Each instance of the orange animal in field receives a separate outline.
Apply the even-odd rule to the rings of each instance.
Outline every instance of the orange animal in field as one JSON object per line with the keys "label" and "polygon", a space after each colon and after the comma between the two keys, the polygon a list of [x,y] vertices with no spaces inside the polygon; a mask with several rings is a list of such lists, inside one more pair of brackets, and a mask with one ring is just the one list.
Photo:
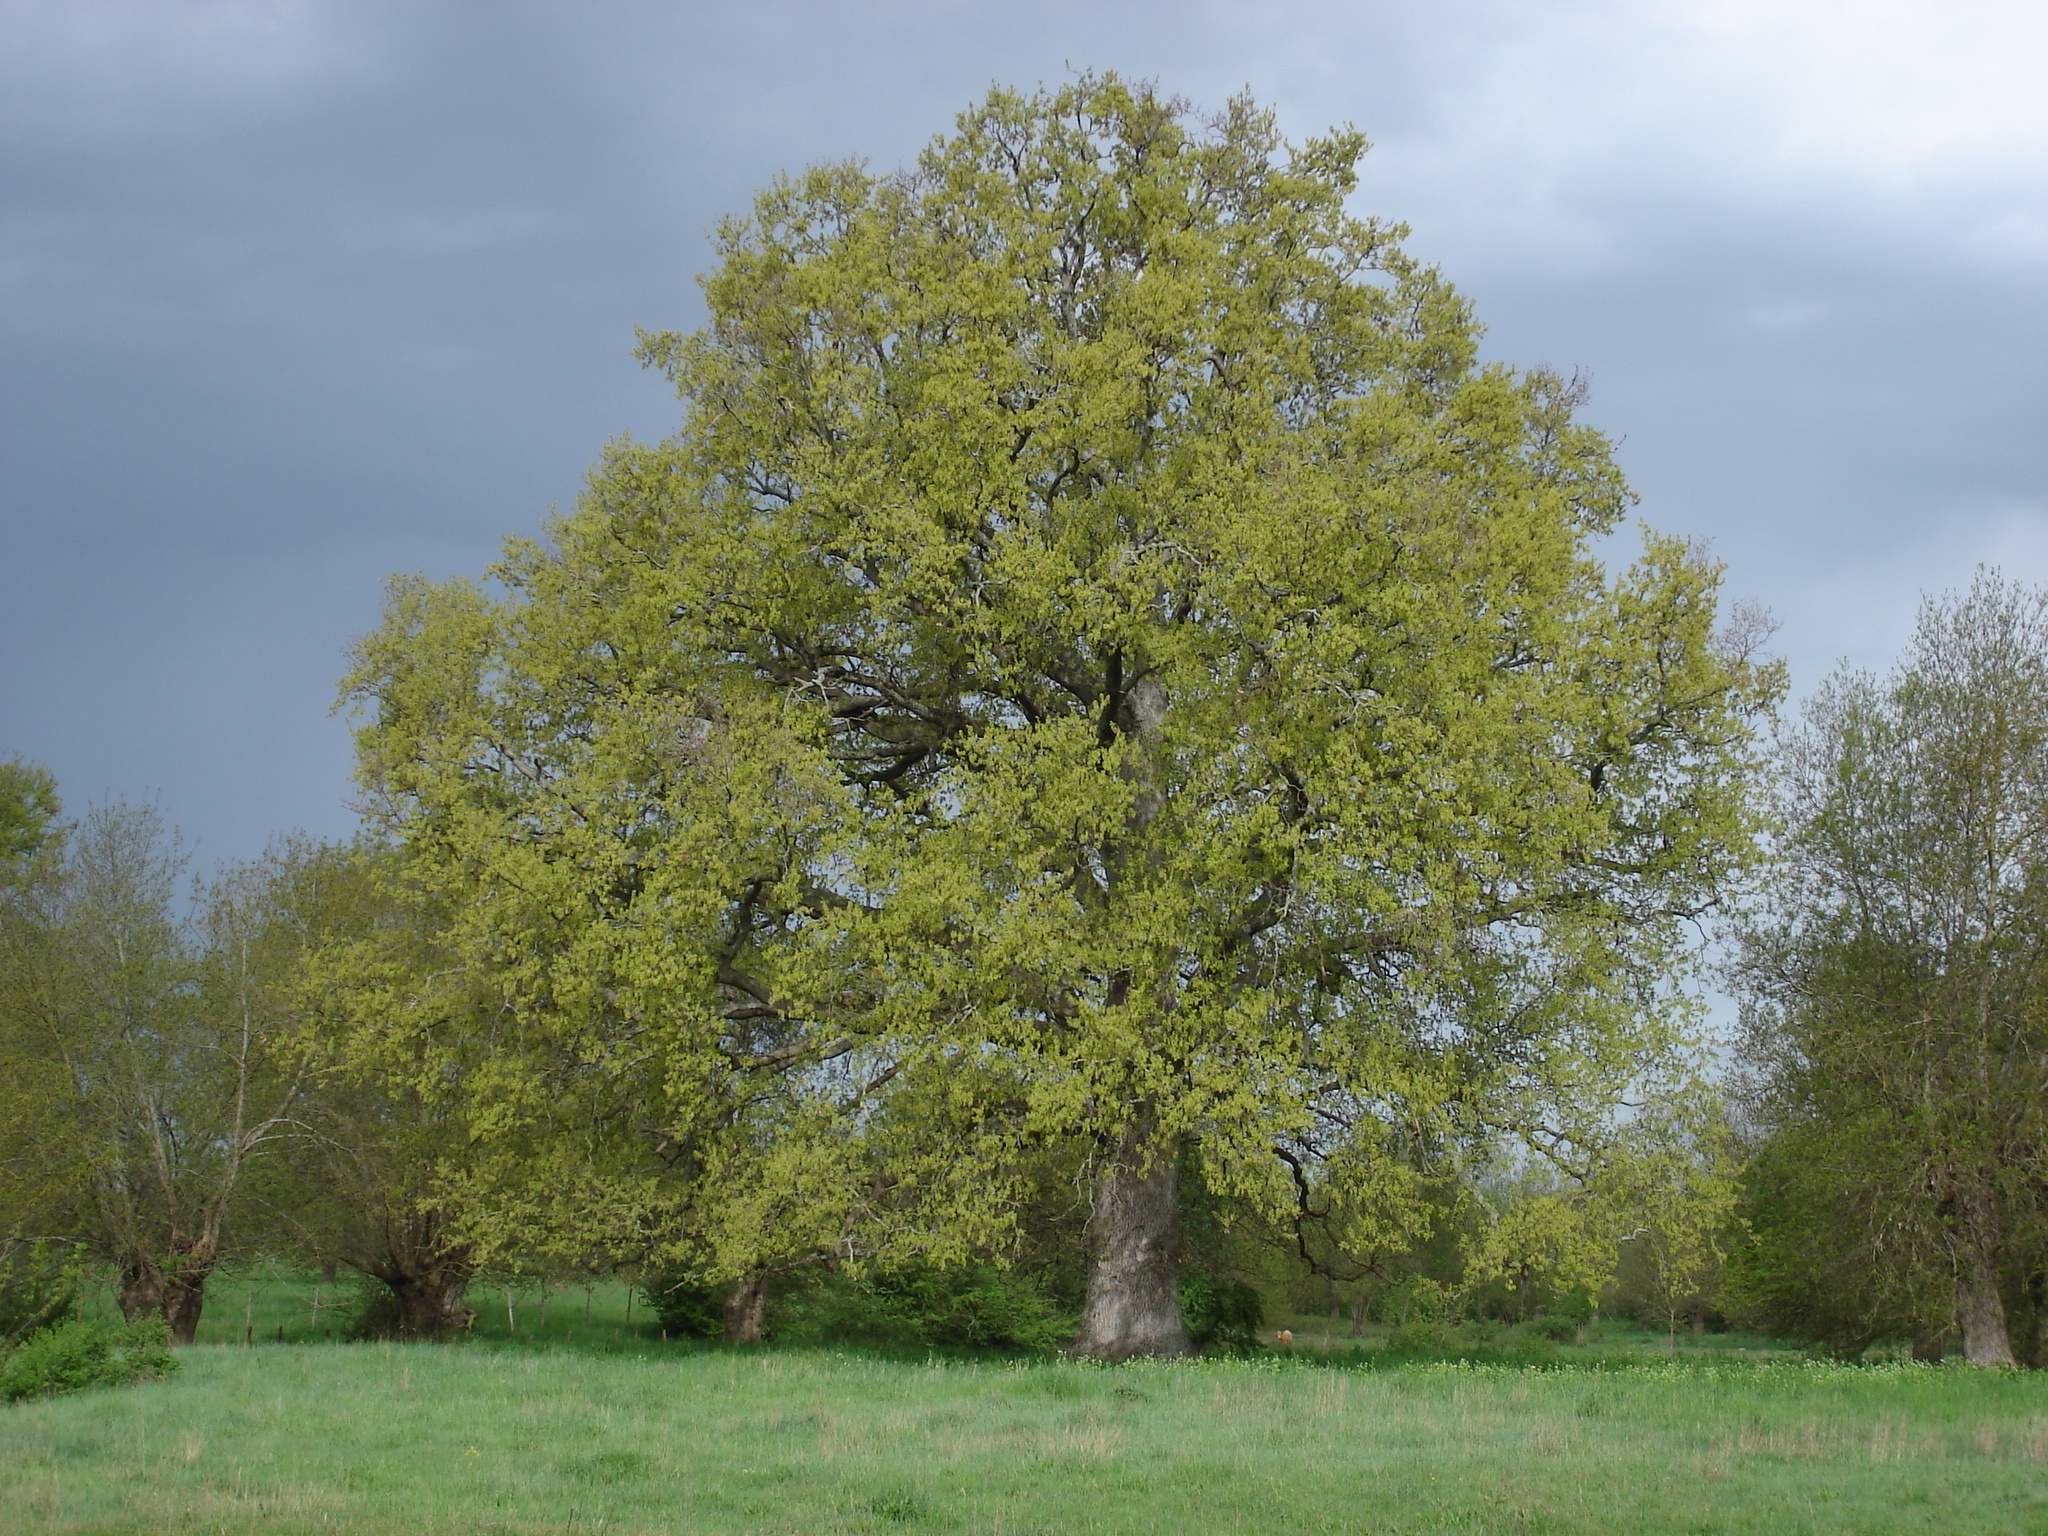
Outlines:
{"label": "orange animal in field", "polygon": [[1275,1336],[1276,1343],[1282,1345],[1291,1345],[1293,1341],[1292,1331],[1283,1329],[1278,1331]]}

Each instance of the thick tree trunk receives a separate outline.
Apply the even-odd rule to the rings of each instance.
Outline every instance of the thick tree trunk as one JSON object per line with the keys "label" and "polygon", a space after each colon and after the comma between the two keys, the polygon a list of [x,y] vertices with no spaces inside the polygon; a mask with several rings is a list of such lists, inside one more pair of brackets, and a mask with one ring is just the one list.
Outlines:
{"label": "thick tree trunk", "polygon": [[755,1275],[737,1281],[727,1294],[722,1307],[723,1335],[726,1343],[748,1345],[763,1343],[767,1284],[765,1275]]}
{"label": "thick tree trunk", "polygon": [[1175,1149],[1157,1138],[1148,1115],[1124,1138],[1093,1181],[1089,1229],[1090,1255],[1084,1311],[1072,1348],[1077,1353],[1111,1361],[1144,1356],[1185,1356],[1192,1350],[1178,1300],[1181,1236]]}
{"label": "thick tree trunk", "polygon": [[472,1274],[467,1263],[430,1267],[419,1273],[387,1272],[376,1275],[391,1289],[394,1304],[387,1325],[377,1330],[380,1336],[397,1340],[440,1340],[468,1330],[474,1322],[474,1313],[463,1301]]}
{"label": "thick tree trunk", "polygon": [[357,1262],[364,1273],[380,1281],[389,1290],[389,1307],[374,1310],[363,1321],[364,1330],[375,1337],[407,1341],[434,1341],[470,1330],[476,1316],[463,1300],[476,1268],[470,1246],[446,1241],[443,1222],[431,1215],[418,1215],[406,1220],[385,1223],[382,1249]]}
{"label": "thick tree trunk", "polygon": [[2001,1214],[1989,1194],[1973,1190],[1957,1199],[1959,1248],[1956,1255],[1955,1317],[1962,1336],[1964,1358],[1972,1365],[1988,1367],[2014,1367],[2017,1363],[2011,1347],[2005,1306],[1999,1290],[1999,1260],[2003,1239]]}
{"label": "thick tree trunk", "polygon": [[142,1317],[161,1312],[163,1297],[163,1276],[154,1266],[136,1265],[125,1270],[117,1295],[117,1302],[125,1320],[131,1324]]}
{"label": "thick tree trunk", "polygon": [[1980,1272],[1980,1266],[1972,1265],[1958,1280],[1956,1295],[1957,1320],[1963,1336],[1963,1354],[1971,1365],[1992,1367],[2017,1365],[2010,1343],[2004,1306],[1995,1284]]}
{"label": "thick tree trunk", "polygon": [[211,1269],[165,1270],[154,1262],[144,1260],[131,1263],[124,1273],[116,1299],[125,1319],[132,1323],[148,1315],[159,1315],[166,1320],[173,1345],[189,1345],[194,1342],[204,1306],[204,1291]]}

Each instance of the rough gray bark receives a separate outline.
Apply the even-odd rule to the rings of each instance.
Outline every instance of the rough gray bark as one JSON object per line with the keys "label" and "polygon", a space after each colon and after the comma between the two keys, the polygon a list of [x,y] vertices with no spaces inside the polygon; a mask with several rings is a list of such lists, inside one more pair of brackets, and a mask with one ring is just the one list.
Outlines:
{"label": "rough gray bark", "polygon": [[1147,1356],[1183,1356],[1193,1352],[1178,1302],[1181,1232],[1175,1152],[1152,1133],[1148,1118],[1126,1135],[1093,1180],[1089,1234],[1090,1251],[1085,1307],[1072,1348],[1076,1353],[1112,1361]]}
{"label": "rough gray bark", "polygon": [[[1091,1189],[1088,1278],[1083,1313],[1072,1347],[1074,1353],[1110,1360],[1147,1356],[1183,1356],[1192,1352],[1178,1297],[1181,1234],[1175,1147],[1160,1139],[1153,1105],[1143,1105],[1096,1172]],[[1109,680],[1118,728],[1142,747],[1126,768],[1139,789],[1128,817],[1132,847],[1140,847],[1167,799],[1162,766],[1152,749],[1168,715],[1168,698],[1158,679],[1138,671],[1125,687],[1125,658],[1113,656]],[[1121,1006],[1129,995],[1128,973],[1110,979],[1108,1001]],[[1114,881],[1121,857],[1109,859]]]}
{"label": "rough gray bark", "polygon": [[1963,1271],[1958,1277],[1955,1302],[1957,1321],[1963,1337],[1963,1353],[1970,1365],[1990,1367],[2015,1367],[2017,1363],[2009,1339],[2005,1309],[1996,1284],[1995,1272],[1977,1255],[1966,1255]]}
{"label": "rough gray bark", "polygon": [[726,1343],[751,1345],[762,1343],[767,1295],[766,1276],[756,1275],[736,1282],[725,1299],[722,1309],[723,1332]]}
{"label": "rough gray bark", "polygon": [[1998,1285],[2004,1230],[2002,1214],[1992,1194],[1979,1187],[1961,1190],[1953,1202],[1957,1223],[1955,1310],[1966,1360],[1974,1366],[2013,1367],[2018,1364],[2011,1346],[2005,1303]]}

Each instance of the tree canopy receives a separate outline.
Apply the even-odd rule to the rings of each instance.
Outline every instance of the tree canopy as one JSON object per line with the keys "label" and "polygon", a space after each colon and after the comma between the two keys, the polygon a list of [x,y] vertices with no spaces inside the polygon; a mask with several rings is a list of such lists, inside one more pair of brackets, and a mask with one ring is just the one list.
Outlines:
{"label": "tree canopy", "polygon": [[1753,728],[1780,679],[1715,636],[1717,569],[1684,543],[1646,533],[1641,558],[1617,575],[1597,555],[1631,501],[1603,437],[1573,419],[1579,392],[1557,376],[1482,363],[1469,305],[1388,226],[1348,211],[1364,140],[1348,130],[1290,146],[1249,100],[1211,117],[1106,75],[1031,96],[996,91],[899,175],[826,165],[779,182],[719,232],[704,329],[643,338],[686,408],[675,437],[613,444],[544,542],[512,542],[487,585],[399,580],[351,675],[363,785],[416,880],[447,907],[466,985],[482,980],[491,1053],[463,1076],[475,1125],[501,1152],[477,1165],[530,1234],[566,1207],[671,1243],[707,1277],[740,1278],[805,1256],[1002,1249],[1030,1160],[1057,1151],[1090,1189],[1090,1274],[1079,1347],[1105,1355],[1179,1351],[1177,1172],[1191,1158],[1217,1195],[1365,1239],[1418,1218],[1427,1186],[1503,1140],[1571,1162],[1671,1030],[1660,989],[1696,918],[1752,856]]}

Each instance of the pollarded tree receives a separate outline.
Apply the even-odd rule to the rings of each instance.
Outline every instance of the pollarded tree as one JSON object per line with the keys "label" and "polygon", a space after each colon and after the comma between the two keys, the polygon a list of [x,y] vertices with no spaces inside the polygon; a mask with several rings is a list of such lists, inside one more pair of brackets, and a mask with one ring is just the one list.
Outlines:
{"label": "pollarded tree", "polygon": [[[1655,990],[1681,934],[1748,854],[1751,729],[1777,678],[1713,639],[1716,571],[1684,545],[1652,536],[1640,564],[1611,578],[1592,552],[1629,503],[1603,439],[1573,422],[1574,390],[1553,376],[1481,365],[1465,301],[1400,249],[1401,230],[1347,213],[1363,139],[1347,131],[1290,148],[1245,100],[1205,124],[1151,92],[1096,76],[1036,97],[996,92],[899,176],[833,165],[778,184],[721,231],[705,330],[644,340],[688,408],[676,438],[609,449],[577,511],[494,570],[501,591],[402,583],[353,673],[363,779],[419,868],[458,902],[464,950],[501,988],[511,1020],[492,1123],[634,1124],[679,1167],[730,1166],[807,1192],[797,1205],[751,1190],[762,1211],[803,1211],[805,1244],[996,1242],[1019,1197],[1009,1168],[1051,1141],[1085,1146],[1093,1207],[1082,1349],[1106,1356],[1180,1351],[1177,1172],[1193,1156],[1216,1193],[1288,1213],[1299,1195],[1412,1204],[1416,1152],[1512,1135],[1548,1150],[1592,1136],[1611,1097],[1667,1031]],[[782,1215],[727,1227],[728,1269],[791,1233]],[[753,1118],[748,1084],[786,1108]]]}
{"label": "pollarded tree", "polygon": [[65,1225],[48,1235],[74,1241],[119,1271],[119,1303],[128,1317],[162,1314],[176,1343],[192,1342],[211,1274],[230,1257],[231,1230],[248,1168],[297,1131],[294,1113],[305,1081],[271,1049],[284,1022],[278,986],[303,935],[282,895],[284,869],[276,855],[220,873],[202,892],[195,923],[180,922],[174,900],[183,857],[154,807],[96,806],[52,844],[30,878],[11,889],[0,931],[1,1060],[11,1082],[36,1085],[33,1143],[66,1195],[50,1218]]}
{"label": "pollarded tree", "polygon": [[385,878],[391,860],[373,845],[295,842],[278,851],[276,882],[296,919],[299,942],[274,970],[273,983],[288,1003],[276,1019],[272,1047],[309,1085],[297,1107],[295,1133],[252,1179],[245,1204],[271,1250],[330,1272],[341,1265],[382,1284],[358,1325],[379,1336],[407,1339],[441,1338],[465,1329],[473,1318],[463,1299],[477,1266],[474,1244],[459,1234],[441,1199],[448,1169],[461,1164],[469,1125],[445,1092],[473,1056],[443,1049],[451,1033],[480,1048],[484,1032],[474,1028],[474,1000],[434,940],[439,924],[398,881]]}
{"label": "pollarded tree", "polygon": [[1952,1280],[1954,1316],[1973,1364],[2012,1365],[2011,1305],[2034,1312],[2048,1260],[2048,921],[2048,593],[1981,572],[1967,593],[1925,602],[1908,654],[1888,677],[1843,671],[1818,692],[1785,749],[1785,817],[1790,871],[1768,920],[1750,936],[1745,960],[1754,985],[1749,1050],[1770,1121],[1825,1168],[1838,1211],[1857,1230],[1879,1294],[1911,1295],[1926,1256],[1901,1245],[1902,1233],[1937,1251]]}

